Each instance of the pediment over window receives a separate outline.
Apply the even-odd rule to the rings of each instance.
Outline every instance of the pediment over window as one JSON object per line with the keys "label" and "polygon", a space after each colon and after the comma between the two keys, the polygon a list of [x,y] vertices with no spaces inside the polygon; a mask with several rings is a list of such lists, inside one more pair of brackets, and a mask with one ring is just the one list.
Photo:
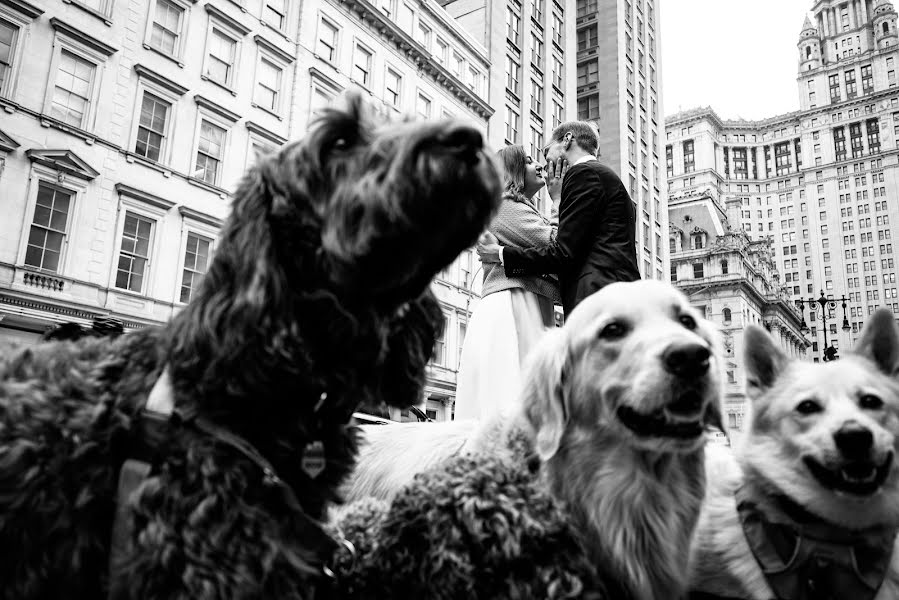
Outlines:
{"label": "pediment over window", "polygon": [[60,172],[72,175],[88,181],[95,179],[100,173],[94,169],[85,161],[70,150],[64,149],[31,149],[26,152],[26,156],[33,162]]}
{"label": "pediment over window", "polygon": [[20,144],[16,142],[13,138],[1,130],[0,131],[0,151],[5,152],[13,152]]}

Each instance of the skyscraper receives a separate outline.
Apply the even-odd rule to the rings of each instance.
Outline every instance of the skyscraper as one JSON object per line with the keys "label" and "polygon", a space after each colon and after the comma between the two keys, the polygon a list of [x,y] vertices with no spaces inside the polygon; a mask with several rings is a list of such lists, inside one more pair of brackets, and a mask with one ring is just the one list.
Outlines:
{"label": "skyscraper", "polygon": [[637,229],[638,261],[644,278],[666,279],[668,270],[664,239],[667,235],[667,200],[661,162],[663,124],[660,114],[662,105],[659,15],[659,0],[576,0],[577,32],[577,119],[593,121],[600,133],[600,160],[614,170],[626,185],[637,212]]}
{"label": "skyscraper", "polygon": [[732,226],[740,227],[755,240],[766,238],[773,240],[778,271],[793,300],[820,296],[848,298],[845,315],[840,301],[826,307],[826,312],[804,310],[812,345],[811,356],[820,361],[826,346],[832,345],[838,351],[851,349],[867,316],[880,306],[886,306],[899,316],[899,300],[892,232],[899,216],[899,169],[899,93],[896,76],[897,45],[896,14],[889,0],[817,1],[802,27],[797,45],[800,110],[758,121],[722,120],[710,107],[683,112],[666,119],[666,168],[671,196],[703,191],[721,198],[722,205],[736,202],[740,209],[728,213]]}

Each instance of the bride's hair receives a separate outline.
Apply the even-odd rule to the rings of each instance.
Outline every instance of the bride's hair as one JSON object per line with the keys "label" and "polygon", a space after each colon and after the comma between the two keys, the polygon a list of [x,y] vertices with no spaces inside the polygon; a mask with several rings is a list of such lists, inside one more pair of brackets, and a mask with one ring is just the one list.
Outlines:
{"label": "bride's hair", "polygon": [[523,147],[519,145],[508,145],[498,151],[497,154],[500,158],[502,167],[504,188],[505,191],[523,195],[525,184],[527,156]]}

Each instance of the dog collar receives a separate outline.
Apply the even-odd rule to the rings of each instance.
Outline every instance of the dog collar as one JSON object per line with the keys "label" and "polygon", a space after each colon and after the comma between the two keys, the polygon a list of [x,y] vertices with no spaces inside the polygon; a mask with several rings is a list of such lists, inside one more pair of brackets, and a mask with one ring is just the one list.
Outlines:
{"label": "dog collar", "polygon": [[854,532],[836,527],[788,504],[783,513],[775,516],[766,515],[753,499],[759,491],[747,483],[735,491],[739,518],[747,541],[767,581],[779,600],[821,600],[849,598],[856,600],[873,600],[888,571],[897,529],[881,532]]}

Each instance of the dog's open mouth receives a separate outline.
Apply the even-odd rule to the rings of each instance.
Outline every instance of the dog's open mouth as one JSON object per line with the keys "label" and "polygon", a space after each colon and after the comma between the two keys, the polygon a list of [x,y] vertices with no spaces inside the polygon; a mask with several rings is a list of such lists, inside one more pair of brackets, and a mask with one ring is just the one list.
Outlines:
{"label": "dog's open mouth", "polygon": [[702,435],[704,430],[700,415],[696,416],[698,420],[686,422],[675,422],[669,419],[662,408],[649,414],[643,414],[627,406],[620,406],[617,411],[618,418],[625,426],[637,435],[643,437],[663,437],[679,439],[694,439]]}
{"label": "dog's open mouth", "polygon": [[872,461],[856,461],[848,463],[837,469],[829,469],[811,457],[807,456],[803,458],[804,463],[815,478],[822,486],[832,490],[845,492],[857,496],[868,496],[880,489],[889,474],[893,458],[892,451],[880,467]]}

